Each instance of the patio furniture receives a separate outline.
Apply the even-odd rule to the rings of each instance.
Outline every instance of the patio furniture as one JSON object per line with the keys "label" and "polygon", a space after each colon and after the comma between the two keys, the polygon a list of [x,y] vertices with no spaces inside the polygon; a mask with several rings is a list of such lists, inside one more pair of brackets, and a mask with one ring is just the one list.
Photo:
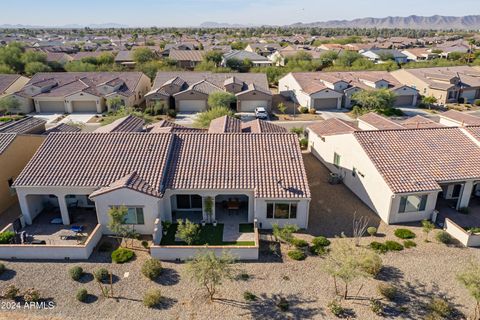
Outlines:
{"label": "patio furniture", "polygon": [[80,233],[83,232],[84,228],[84,226],[82,225],[74,225],[70,227],[70,230],[76,233]]}
{"label": "patio furniture", "polygon": [[57,217],[53,218],[50,222],[50,224],[62,224],[63,222],[62,218],[60,217]]}

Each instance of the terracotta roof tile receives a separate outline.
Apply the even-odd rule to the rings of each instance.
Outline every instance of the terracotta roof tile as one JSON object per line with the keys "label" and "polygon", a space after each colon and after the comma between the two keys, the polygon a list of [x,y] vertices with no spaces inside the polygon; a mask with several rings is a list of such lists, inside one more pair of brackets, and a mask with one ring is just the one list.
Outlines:
{"label": "terracotta roof tile", "polygon": [[379,130],[400,129],[404,128],[402,125],[391,120],[378,114],[373,112],[370,112],[366,114],[359,117],[358,120],[366,123],[374,127]]}
{"label": "terracotta roof tile", "polygon": [[99,133],[106,132],[137,132],[142,131],[144,123],[144,119],[131,115],[129,115],[116,120],[108,125],[102,126],[94,131]]}
{"label": "terracotta roof tile", "polygon": [[0,154],[2,154],[14,140],[17,134],[15,133],[0,133]]}
{"label": "terracotta roof tile", "polygon": [[417,116],[411,117],[401,122],[401,125],[406,128],[410,129],[419,128],[436,128],[445,127],[445,126],[439,123],[425,117],[419,115],[415,115]]}
{"label": "terracotta roof tile", "polygon": [[331,118],[324,121],[316,123],[312,125],[308,126],[308,128],[318,135],[321,136],[325,136],[351,133],[361,129],[355,126],[353,122],[350,122],[336,118]]}
{"label": "terracotta roof tile", "polygon": [[449,119],[458,122],[458,124],[462,126],[465,125],[480,125],[480,117],[474,116],[469,114],[454,110],[449,110],[445,112],[438,115],[441,117]]}

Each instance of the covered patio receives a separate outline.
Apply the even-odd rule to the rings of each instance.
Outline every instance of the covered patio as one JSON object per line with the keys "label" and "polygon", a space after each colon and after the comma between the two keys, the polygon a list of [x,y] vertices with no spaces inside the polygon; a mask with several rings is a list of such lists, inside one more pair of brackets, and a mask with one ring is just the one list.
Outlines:
{"label": "covered patio", "polygon": [[458,225],[463,228],[480,227],[480,197],[471,197],[468,208],[461,212],[455,209],[455,205],[451,200],[439,199],[437,202],[437,207],[438,213],[436,221],[439,225],[443,226],[447,217]]}
{"label": "covered patio", "polygon": [[215,198],[215,218],[218,222],[228,224],[234,224],[247,223],[249,219],[249,198],[247,195],[235,194],[230,195],[217,195]]}

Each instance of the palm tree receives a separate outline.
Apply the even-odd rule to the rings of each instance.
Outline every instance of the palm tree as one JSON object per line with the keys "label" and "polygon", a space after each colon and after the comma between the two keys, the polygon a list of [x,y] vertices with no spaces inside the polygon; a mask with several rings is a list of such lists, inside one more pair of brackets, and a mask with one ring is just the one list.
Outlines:
{"label": "palm tree", "polygon": [[123,36],[121,31],[118,31],[117,33],[117,37],[118,37],[120,44],[120,48],[122,44],[122,42],[121,41]]}

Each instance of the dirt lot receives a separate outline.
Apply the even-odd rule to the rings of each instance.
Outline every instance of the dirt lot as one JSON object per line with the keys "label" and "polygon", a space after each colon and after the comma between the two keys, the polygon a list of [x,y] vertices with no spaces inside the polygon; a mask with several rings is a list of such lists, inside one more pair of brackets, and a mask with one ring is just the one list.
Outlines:
{"label": "dirt lot", "polygon": [[[32,287],[39,289],[44,298],[54,301],[55,308],[48,310],[19,310],[9,313],[5,310],[0,310],[0,318],[13,319],[220,319],[335,319],[326,306],[335,297],[332,279],[324,271],[325,261],[322,257],[309,256],[303,261],[293,261],[286,256],[287,248],[282,246],[282,258],[276,257],[269,250],[268,243],[262,242],[261,260],[257,262],[235,264],[237,268],[250,275],[249,280],[228,280],[220,287],[218,297],[213,303],[207,302],[204,292],[184,274],[184,264],[163,262],[164,273],[154,282],[147,279],[139,272],[142,264],[149,254],[139,250],[135,261],[121,265],[111,264],[108,253],[94,252],[89,262],[5,261],[8,271],[0,275],[0,290],[13,283],[22,290]],[[351,295],[356,297],[343,302],[343,306],[351,310],[352,319],[424,319],[428,311],[427,305],[432,297],[445,296],[460,313],[469,314],[473,309],[474,301],[456,279],[456,275],[471,261],[480,261],[480,250],[446,246],[434,241],[426,243],[421,228],[417,226],[408,226],[416,235],[416,248],[381,255],[384,267],[377,279],[363,279],[351,284]],[[328,234],[330,238],[342,231],[350,232],[353,212],[370,217],[371,224],[379,225],[379,234],[376,238],[364,237],[360,243],[364,246],[373,241],[397,240],[392,232],[399,226],[387,226],[375,220],[372,212],[364,206],[343,185],[331,186],[325,182],[326,169],[308,154],[305,158],[313,195],[309,232],[297,236],[309,239],[315,234]],[[100,294],[100,290],[90,274],[82,278],[80,283],[69,279],[68,269],[74,265],[80,265],[88,274],[100,267],[106,267],[116,275],[114,293],[117,299],[106,299]],[[393,302],[382,301],[386,305],[384,318],[374,315],[370,308],[369,298],[381,298],[377,291],[377,284],[388,281],[400,289],[400,298]],[[143,306],[141,300],[146,290],[152,287],[160,288],[165,297],[164,302],[158,309],[149,309]],[[75,300],[75,291],[84,286],[92,295],[88,303],[81,303]],[[276,305],[282,296],[289,302],[289,310],[283,313]],[[252,302],[245,301],[242,294],[247,290],[252,292],[259,298]],[[332,238],[333,251],[340,241],[352,241],[347,239]]]}

